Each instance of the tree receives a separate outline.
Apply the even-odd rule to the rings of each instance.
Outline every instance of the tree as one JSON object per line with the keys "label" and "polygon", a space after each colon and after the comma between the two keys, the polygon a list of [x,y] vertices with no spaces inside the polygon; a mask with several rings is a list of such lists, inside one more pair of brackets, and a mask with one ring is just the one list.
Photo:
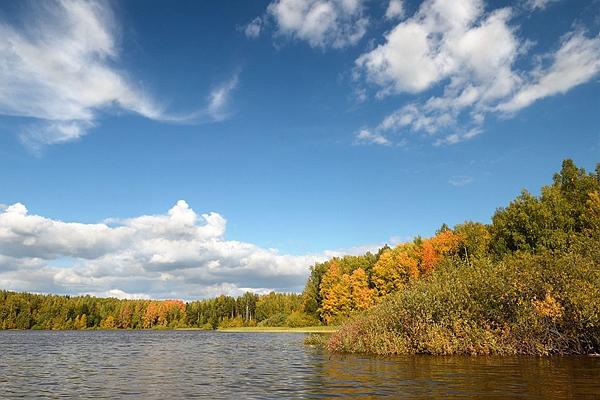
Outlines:
{"label": "tree", "polygon": [[373,281],[380,297],[401,290],[409,280],[418,278],[420,274],[419,267],[419,258],[417,250],[417,246],[413,243],[403,243],[383,253],[379,258],[373,269]]}
{"label": "tree", "polygon": [[110,315],[106,317],[101,321],[100,326],[101,329],[116,329],[116,323],[115,318],[111,315]]}
{"label": "tree", "polygon": [[525,191],[507,207],[498,209],[492,219],[491,234],[492,232],[491,246],[497,257],[501,257],[505,254],[520,251],[537,253],[566,251],[575,243],[585,227],[586,206],[590,193],[600,190],[600,181],[597,174],[586,174],[584,170],[577,168],[571,160],[565,160],[560,172],[555,174],[553,184],[542,188],[540,196],[535,196]]}
{"label": "tree", "polygon": [[352,308],[356,310],[366,310],[375,304],[375,299],[376,297],[374,289],[369,288],[369,284],[366,272],[361,268],[357,268],[352,274],[350,278],[352,298]]}
{"label": "tree", "polygon": [[87,327],[87,315],[85,314],[81,314],[83,315],[78,315],[75,320],[74,327],[74,329],[79,329],[79,330],[88,328]]}
{"label": "tree", "polygon": [[468,221],[466,222],[455,226],[454,231],[460,238],[458,249],[461,259],[469,261],[487,256],[488,255],[491,238],[490,230],[488,226],[481,223]]}
{"label": "tree", "polygon": [[334,259],[331,263],[328,270],[322,279],[320,289],[323,300],[320,310],[321,318],[328,324],[339,321],[345,317],[349,316],[352,309],[352,296],[350,278],[347,274],[342,273],[338,260]]}
{"label": "tree", "polygon": [[445,256],[449,256],[457,251],[462,238],[450,229],[440,229],[436,235],[431,238],[423,240],[421,246],[421,266],[420,270],[421,274],[429,274]]}

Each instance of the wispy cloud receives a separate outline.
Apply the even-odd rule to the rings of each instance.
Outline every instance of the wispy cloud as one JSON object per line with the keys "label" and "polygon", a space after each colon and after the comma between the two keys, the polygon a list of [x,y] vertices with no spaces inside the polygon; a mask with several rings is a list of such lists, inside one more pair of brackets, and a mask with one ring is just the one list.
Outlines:
{"label": "wispy cloud", "polygon": [[39,121],[24,128],[20,135],[23,141],[34,146],[67,142],[81,137],[95,122],[99,110],[115,106],[153,119],[160,119],[163,113],[162,108],[140,89],[128,81],[124,74],[111,64],[118,58],[118,48],[115,42],[116,23],[111,11],[104,2],[64,0],[41,3],[27,13],[24,28],[19,29],[4,21],[0,21],[0,59],[4,60],[0,71],[0,114],[29,117]]}
{"label": "wispy cloud", "polygon": [[600,72],[600,35],[588,38],[583,31],[574,31],[564,37],[559,48],[555,53],[549,54],[544,57],[551,60],[551,65],[546,68],[539,68],[533,71],[528,81],[516,91],[511,98],[497,106],[497,110],[505,112],[515,112],[526,107],[543,98],[565,93],[575,87],[590,80]]}
{"label": "wispy cloud", "polygon": [[[26,145],[35,150],[43,146],[76,140],[85,135],[90,128],[96,126],[100,112],[116,108],[159,121],[176,122],[191,120],[197,112],[193,112],[188,115],[178,116],[167,113],[162,105],[128,79],[127,74],[116,66],[119,58],[119,49],[116,39],[119,33],[119,27],[111,9],[105,1],[61,0],[38,3],[25,13],[23,23],[17,25],[5,20],[0,20],[0,61],[0,114],[31,118],[35,121],[21,129],[20,138]],[[218,107],[210,103],[207,112],[217,120],[224,118]]]}
{"label": "wispy cloud", "polygon": [[526,4],[530,9],[535,10],[542,10],[552,3],[554,3],[559,1],[561,0],[527,0]]}
{"label": "wispy cloud", "polygon": [[254,39],[259,37],[262,29],[263,22],[261,17],[256,17],[256,18],[246,25],[243,29],[244,34],[249,38]]}
{"label": "wispy cloud", "polygon": [[385,15],[386,19],[396,19],[404,17],[405,12],[404,9],[404,4],[402,0],[390,0],[387,7]]}
{"label": "wispy cloud", "polygon": [[531,58],[552,61],[550,66],[535,65],[529,70],[516,68],[516,61],[531,49],[531,42],[518,36],[519,28],[513,22],[514,11],[507,7],[487,12],[483,0],[459,0],[452,2],[437,0],[425,0],[413,16],[400,22],[386,34],[384,43],[363,54],[356,59],[355,78],[374,87],[378,98],[399,94],[417,94],[442,87],[442,94],[430,97],[425,101],[418,100],[405,104],[385,117],[380,124],[368,130],[374,134],[411,132],[433,137],[435,144],[452,144],[471,139],[483,131],[484,122],[489,114],[506,116],[549,96],[565,93],[577,85],[590,81],[600,70],[600,36],[589,36],[583,29],[570,32],[562,38],[556,51]]}
{"label": "wispy cloud", "polygon": [[230,113],[229,107],[230,103],[231,93],[238,87],[239,81],[239,75],[237,72],[230,80],[218,86],[211,91],[208,101],[207,114],[215,121],[221,121],[228,117]]}
{"label": "wispy cloud", "polygon": [[453,186],[458,187],[466,186],[474,181],[473,177],[469,176],[461,175],[451,177],[448,181],[448,183]]}
{"label": "wispy cloud", "polygon": [[363,129],[355,134],[355,144],[361,145],[368,144],[386,145],[391,145],[390,141],[382,135],[377,133],[373,133],[366,129]]}

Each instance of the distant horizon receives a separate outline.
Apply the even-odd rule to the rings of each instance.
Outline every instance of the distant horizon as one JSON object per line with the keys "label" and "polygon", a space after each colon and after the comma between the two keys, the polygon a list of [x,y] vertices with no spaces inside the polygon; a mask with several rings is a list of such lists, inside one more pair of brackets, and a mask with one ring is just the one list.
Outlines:
{"label": "distant horizon", "polygon": [[537,194],[567,158],[591,172],[600,158],[600,23],[597,0],[574,2],[563,0],[485,1],[391,0],[379,3],[362,0],[284,0],[169,3],[52,0],[0,4],[0,141],[0,290],[78,296],[192,300],[225,294],[235,296],[247,292],[301,292],[312,264],[335,256],[354,255],[433,234],[444,223],[453,226],[467,220],[488,223],[496,208],[507,205],[523,188]]}

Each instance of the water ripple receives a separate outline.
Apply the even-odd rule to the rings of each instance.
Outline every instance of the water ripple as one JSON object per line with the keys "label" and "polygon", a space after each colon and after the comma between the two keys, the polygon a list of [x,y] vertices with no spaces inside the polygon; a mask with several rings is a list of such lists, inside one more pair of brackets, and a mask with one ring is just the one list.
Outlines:
{"label": "water ripple", "polygon": [[194,331],[0,331],[0,398],[137,398],[152,399],[175,398],[239,399],[322,398],[344,397],[361,398],[391,397],[408,399],[445,398],[537,399],[542,398],[571,399],[600,398],[600,359],[588,357],[538,358],[516,357],[430,357],[426,356],[385,358],[361,356],[332,356],[316,348],[303,345],[304,334],[227,333]]}

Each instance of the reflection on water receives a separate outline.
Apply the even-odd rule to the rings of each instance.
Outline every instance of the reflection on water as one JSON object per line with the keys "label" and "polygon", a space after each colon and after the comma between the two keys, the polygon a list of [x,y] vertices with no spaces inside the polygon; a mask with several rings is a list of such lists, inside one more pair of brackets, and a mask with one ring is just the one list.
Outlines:
{"label": "reflection on water", "polygon": [[330,355],[321,350],[303,345],[303,334],[228,333],[193,331],[74,331],[64,332],[32,331],[1,331],[0,336],[0,398],[33,397],[121,398],[125,397],[164,398],[182,397],[205,398],[325,398],[338,397],[369,398],[384,396],[407,399],[448,398],[592,399],[600,397],[600,358],[586,357],[433,357],[427,356],[384,358]]}

